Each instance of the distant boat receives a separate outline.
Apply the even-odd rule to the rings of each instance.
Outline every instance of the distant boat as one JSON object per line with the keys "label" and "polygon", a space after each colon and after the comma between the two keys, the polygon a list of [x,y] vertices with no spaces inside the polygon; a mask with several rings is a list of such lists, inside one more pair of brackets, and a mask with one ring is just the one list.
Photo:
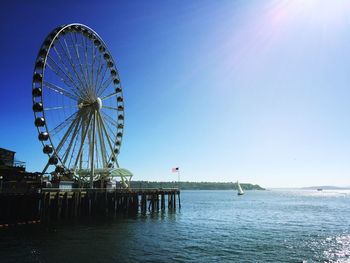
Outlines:
{"label": "distant boat", "polygon": [[241,186],[237,180],[238,193],[236,194],[241,195],[245,194],[244,193],[244,192]]}
{"label": "distant boat", "polygon": [[320,188],[317,188],[317,191],[322,191],[324,189]]}

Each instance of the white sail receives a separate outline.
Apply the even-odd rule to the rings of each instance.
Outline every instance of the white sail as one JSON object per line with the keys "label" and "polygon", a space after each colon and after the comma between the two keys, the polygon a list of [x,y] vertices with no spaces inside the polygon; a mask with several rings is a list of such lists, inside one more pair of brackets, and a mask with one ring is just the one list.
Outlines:
{"label": "white sail", "polygon": [[239,195],[243,195],[244,193],[244,192],[241,186],[237,180],[238,194]]}

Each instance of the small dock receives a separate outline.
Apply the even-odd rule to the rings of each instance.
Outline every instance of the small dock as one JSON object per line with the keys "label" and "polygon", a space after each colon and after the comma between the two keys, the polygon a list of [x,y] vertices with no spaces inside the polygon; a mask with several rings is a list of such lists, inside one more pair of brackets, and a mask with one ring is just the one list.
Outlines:
{"label": "small dock", "polygon": [[11,225],[24,224],[28,224],[40,222],[44,223],[47,222],[67,219],[87,217],[111,217],[121,215],[134,216],[138,214],[144,214],[171,211],[176,211],[176,207],[181,208],[180,196],[180,192],[178,188],[164,189],[87,189],[82,188],[74,189],[62,189],[44,188],[38,193],[0,193],[0,227]]}

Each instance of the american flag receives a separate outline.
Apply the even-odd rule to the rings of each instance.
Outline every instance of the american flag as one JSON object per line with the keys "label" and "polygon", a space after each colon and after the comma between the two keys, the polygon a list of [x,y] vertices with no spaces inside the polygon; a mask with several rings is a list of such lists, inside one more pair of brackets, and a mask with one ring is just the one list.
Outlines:
{"label": "american flag", "polygon": [[172,172],[178,172],[179,171],[179,167],[174,167],[176,168],[172,168]]}

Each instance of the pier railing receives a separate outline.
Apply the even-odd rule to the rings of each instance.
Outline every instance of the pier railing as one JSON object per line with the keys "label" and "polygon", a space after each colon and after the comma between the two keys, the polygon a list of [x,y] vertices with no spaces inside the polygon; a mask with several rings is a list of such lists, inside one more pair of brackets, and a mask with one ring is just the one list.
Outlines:
{"label": "pier railing", "polygon": [[41,188],[42,193],[43,192],[55,192],[59,191],[66,192],[78,192],[82,191],[99,192],[118,192],[125,193],[146,192],[152,192],[154,191],[159,192],[168,192],[179,191],[179,188],[126,188],[128,189],[122,188],[73,188],[69,189],[61,188]]}

